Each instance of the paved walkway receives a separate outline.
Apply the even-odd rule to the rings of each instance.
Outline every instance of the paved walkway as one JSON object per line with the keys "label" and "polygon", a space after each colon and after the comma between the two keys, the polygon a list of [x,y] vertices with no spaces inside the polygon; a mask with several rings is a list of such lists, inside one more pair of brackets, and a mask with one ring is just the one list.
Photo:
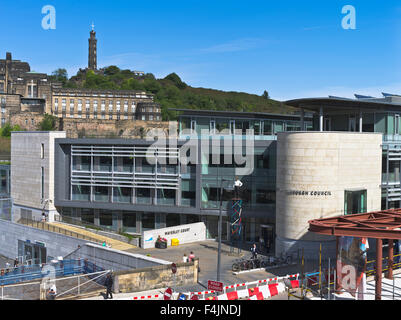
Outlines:
{"label": "paved walkway", "polygon": [[95,239],[99,241],[100,242],[104,242],[104,241],[108,244],[110,244],[113,249],[122,250],[124,251],[136,248],[136,247],[130,244],[101,235],[90,231],[86,229],[74,226],[67,224],[54,222],[49,224],[71,231],[90,237]]}
{"label": "paved walkway", "polygon": [[[199,289],[205,290],[207,286],[208,280],[217,280],[217,262],[218,250],[217,252],[218,243],[212,239],[204,241],[190,244],[183,244],[176,247],[169,247],[166,249],[158,249],[154,248],[148,249],[144,249],[138,248],[127,250],[128,252],[149,255],[153,257],[173,262],[182,262],[184,253],[188,256],[192,250],[199,260],[200,268],[199,280],[200,284],[183,288],[192,291],[199,291]],[[230,255],[230,246],[226,244],[222,244],[222,248],[220,274],[220,280],[225,285],[229,285],[265,279],[293,273],[297,268],[278,269],[264,270],[247,272],[235,275],[232,271],[232,265],[234,261],[240,258],[239,256]],[[243,257],[250,257],[250,253],[242,251]]]}

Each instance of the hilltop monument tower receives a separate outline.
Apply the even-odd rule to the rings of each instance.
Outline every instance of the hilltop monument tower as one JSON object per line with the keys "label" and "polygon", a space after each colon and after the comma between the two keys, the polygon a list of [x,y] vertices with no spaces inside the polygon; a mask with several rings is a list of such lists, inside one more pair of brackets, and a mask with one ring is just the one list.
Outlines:
{"label": "hilltop monument tower", "polygon": [[93,70],[97,70],[97,44],[96,33],[94,30],[94,25],[92,22],[92,30],[90,31],[89,46],[88,68],[88,69]]}

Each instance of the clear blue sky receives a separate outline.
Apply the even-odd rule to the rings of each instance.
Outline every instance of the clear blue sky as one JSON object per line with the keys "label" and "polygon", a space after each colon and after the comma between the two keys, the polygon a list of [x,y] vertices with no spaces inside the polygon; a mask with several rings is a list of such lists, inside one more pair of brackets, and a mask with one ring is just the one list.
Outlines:
{"label": "clear blue sky", "polygon": [[[382,91],[401,92],[401,2],[391,0],[361,0],[357,1],[319,0],[244,1],[210,0],[155,0],[151,1],[123,0],[95,1],[19,0],[15,1],[4,1],[0,6],[0,56],[4,59],[6,51],[12,52],[13,58],[28,61],[34,71],[50,73],[57,68],[66,68],[70,76],[75,74],[79,68],[87,66],[87,50],[90,25],[94,22],[98,40],[98,66],[116,65],[120,67],[149,72],[160,78],[174,71],[191,86],[262,94],[263,90],[268,90],[272,98],[280,100],[303,97],[332,95],[351,96],[354,92],[377,96]],[[356,10],[356,30],[343,30],[340,24],[344,16],[341,12],[343,5],[353,5]],[[44,30],[41,26],[43,15],[40,9],[49,4],[56,8],[56,30]]]}

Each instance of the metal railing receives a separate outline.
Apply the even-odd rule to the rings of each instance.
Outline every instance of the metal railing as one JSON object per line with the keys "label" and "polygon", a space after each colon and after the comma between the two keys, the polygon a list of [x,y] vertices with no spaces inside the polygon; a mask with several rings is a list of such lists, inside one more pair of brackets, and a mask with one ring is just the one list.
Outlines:
{"label": "metal railing", "polygon": [[88,261],[85,261],[81,259],[77,259],[75,260],[72,259],[68,260],[63,260],[56,263],[39,264],[29,265],[23,265],[15,268],[9,269],[0,269],[0,283],[2,286],[22,282],[30,281],[42,278],[49,275],[50,270],[45,267],[49,266],[54,268],[53,276],[57,278],[65,276],[86,273],[90,273],[95,272],[92,270],[101,271],[104,269],[99,267]]}
{"label": "metal railing", "polygon": [[[369,260],[371,261],[367,261],[366,268],[366,276],[372,276],[376,274],[376,260]],[[396,270],[401,268],[401,254],[397,254],[396,256],[395,254],[392,263],[392,270]],[[382,272],[390,271],[389,270],[390,265],[389,261],[389,258],[387,257],[383,257],[382,260]]]}
{"label": "metal railing", "polygon": [[81,239],[96,243],[97,244],[102,244],[102,242],[97,239],[66,229],[57,226],[51,225],[52,224],[46,222],[33,220],[34,219],[20,218],[19,223],[39,229],[46,231],[48,231],[61,234],[79,239]]}
{"label": "metal railing", "polygon": [[98,230],[117,233],[113,230],[111,226],[104,226],[96,225],[93,223],[81,220],[77,218],[65,216],[63,215],[55,215],[54,220],[55,222],[59,222],[78,226],[83,227],[89,229]]}

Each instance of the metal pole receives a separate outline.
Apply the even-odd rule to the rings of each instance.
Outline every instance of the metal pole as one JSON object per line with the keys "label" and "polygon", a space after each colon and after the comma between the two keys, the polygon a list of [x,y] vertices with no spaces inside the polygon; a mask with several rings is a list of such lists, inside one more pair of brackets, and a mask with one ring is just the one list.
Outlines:
{"label": "metal pole", "polygon": [[302,248],[302,262],[301,266],[302,264],[301,271],[301,296],[304,297],[303,290],[304,290],[303,285],[304,287],[304,248]]}
{"label": "metal pole", "polygon": [[321,252],[322,246],[320,243],[319,252],[319,292],[321,296],[322,297],[321,280]]}
{"label": "metal pole", "polygon": [[[336,292],[336,269],[334,269],[334,292],[335,294]],[[335,299],[336,301],[336,297],[334,293],[334,301]]]}
{"label": "metal pole", "polygon": [[393,241],[394,240],[390,239],[388,241],[389,254],[388,252],[388,269],[387,278],[389,279],[393,279],[393,262],[394,256],[393,251],[394,253],[393,246]]}
{"label": "metal pole", "polygon": [[375,300],[381,300],[382,286],[382,239],[376,239],[376,281],[375,296]]}
{"label": "metal pole", "polygon": [[331,276],[330,263],[330,258],[328,258],[328,276],[327,280],[328,286],[328,300],[330,300],[330,280]]}
{"label": "metal pole", "polygon": [[220,274],[221,256],[221,234],[222,206],[223,185],[223,183],[224,179],[223,181],[222,179],[220,190],[220,199],[219,212],[218,231],[218,252],[217,271],[217,281],[220,281]]}

